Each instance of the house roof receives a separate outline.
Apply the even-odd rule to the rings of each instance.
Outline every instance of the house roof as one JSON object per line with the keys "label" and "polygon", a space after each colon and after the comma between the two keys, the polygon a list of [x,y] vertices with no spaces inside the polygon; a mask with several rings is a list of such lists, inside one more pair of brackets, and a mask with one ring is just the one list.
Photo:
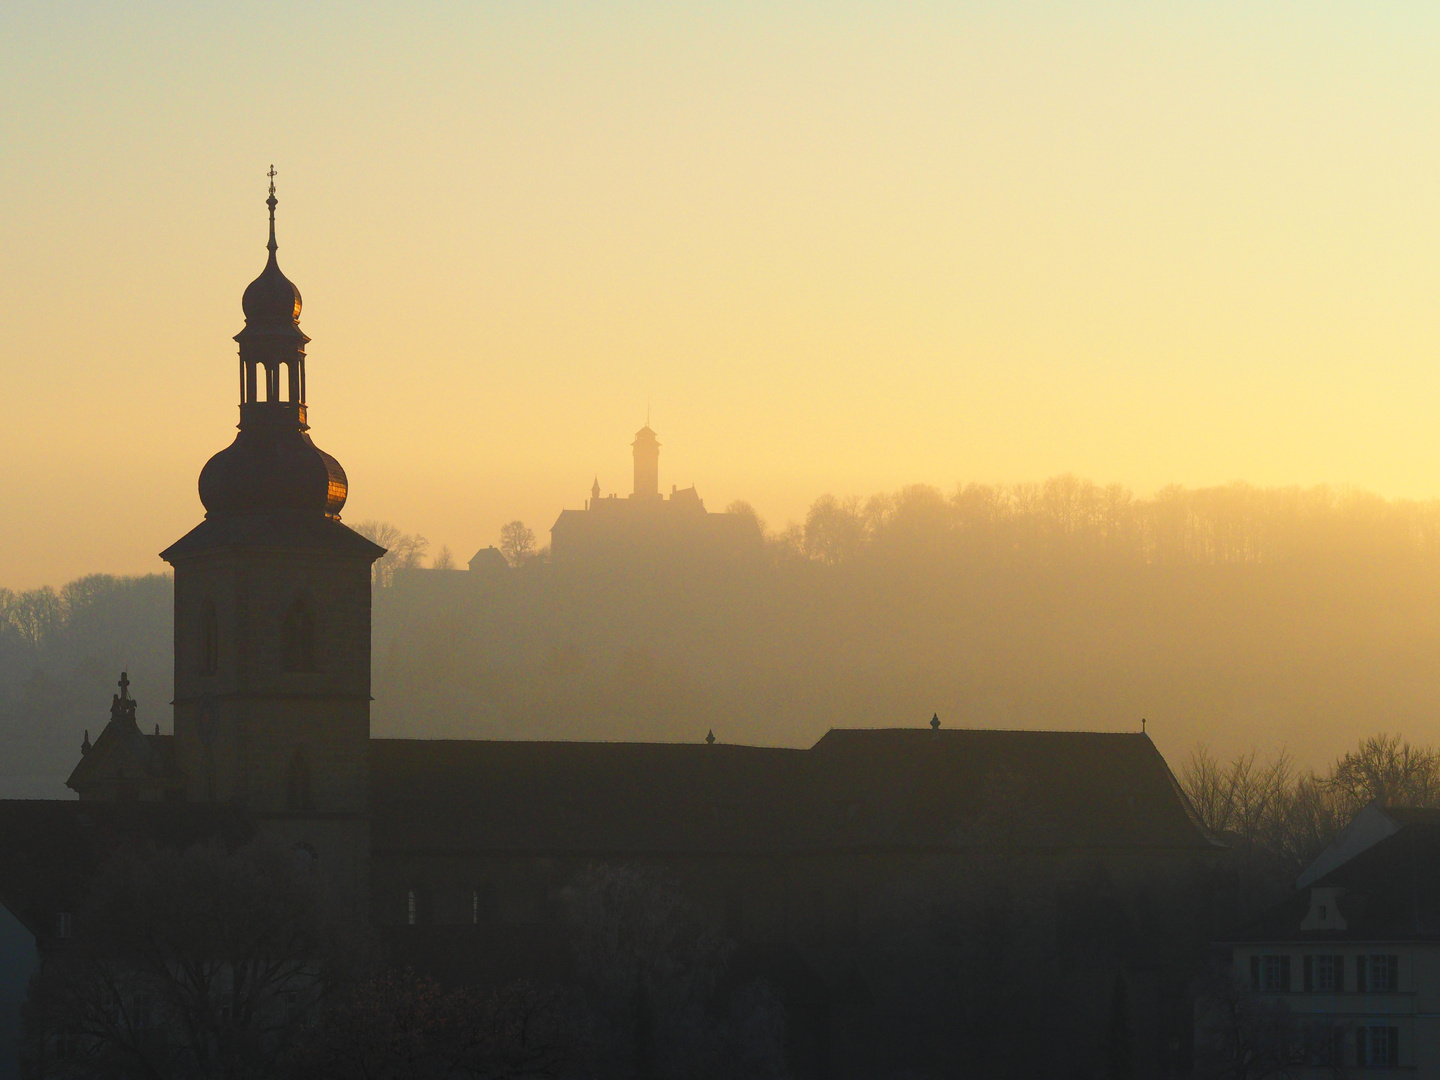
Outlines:
{"label": "house roof", "polygon": [[1006,731],[882,729],[831,731],[810,750],[697,744],[372,740],[371,771],[374,846],[377,851],[487,851],[598,854],[769,853],[855,849],[946,849],[998,843],[1022,847],[1115,846],[1209,850],[1215,845],[1198,824],[1162,758],[1145,735]]}
{"label": "house roof", "polygon": [[[1259,916],[1236,936],[1236,942],[1327,941],[1399,941],[1440,940],[1440,816],[1433,811],[1404,811],[1402,816],[1388,809],[1390,815],[1410,822]],[[1301,930],[1300,925],[1310,912],[1313,892],[1320,889],[1335,890],[1327,894],[1345,925],[1345,929]]]}

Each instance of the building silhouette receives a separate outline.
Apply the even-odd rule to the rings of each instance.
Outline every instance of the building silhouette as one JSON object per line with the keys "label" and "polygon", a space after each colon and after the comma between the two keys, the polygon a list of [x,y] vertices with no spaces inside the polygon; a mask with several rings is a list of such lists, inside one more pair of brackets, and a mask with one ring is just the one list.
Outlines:
{"label": "building silhouette", "polygon": [[[162,553],[175,572],[174,735],[147,734],[124,675],[107,723],[68,779],[81,802],[0,803],[0,898],[44,950],[57,947],[97,846],[131,829],[162,839],[231,828],[237,815],[260,835],[304,853],[369,926],[391,960],[459,982],[497,984],[519,977],[564,981],[571,961],[565,942],[567,888],[595,862],[664,865],[736,945],[734,969],[769,980],[786,1002],[792,1068],[802,1077],[861,1077],[958,1068],[999,1047],[1006,1067],[986,1075],[1097,1075],[1114,1025],[1111,987],[1129,979],[1136,1075],[1169,1075],[1191,1030],[1190,1002],[1175,940],[1192,931],[1188,886],[1215,849],[1146,734],[945,730],[941,725],[832,731],[809,749],[738,746],[697,735],[692,744],[380,740],[370,737],[371,565],[384,551],[340,522],[349,484],[343,469],[309,437],[300,292],[277,267],[272,183],[267,266],[244,293],[239,434],[200,473],[204,520]],[[658,440],[647,425],[635,438],[635,489],[629,499],[593,497],[583,511],[564,511],[553,530],[556,561],[617,557],[616,551],[736,553],[759,540],[752,520],[707,513],[693,488],[662,498],[658,486]],[[988,1009],[1003,988],[1004,1011]]]}
{"label": "building silhouette", "polygon": [[594,567],[678,565],[692,567],[745,560],[759,555],[763,539],[753,516],[708,511],[693,485],[682,490],[673,485],[669,496],[662,495],[659,485],[659,440],[648,423],[637,432],[633,441],[634,487],[625,499],[613,494],[603,498],[597,475],[583,510],[562,510],[551,529],[551,559],[558,565]]}

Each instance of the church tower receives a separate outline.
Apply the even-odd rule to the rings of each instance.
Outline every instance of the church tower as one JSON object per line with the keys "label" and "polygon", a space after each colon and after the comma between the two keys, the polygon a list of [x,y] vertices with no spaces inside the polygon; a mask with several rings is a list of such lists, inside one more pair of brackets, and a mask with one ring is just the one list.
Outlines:
{"label": "church tower", "polygon": [[276,838],[314,849],[327,847],[362,873],[364,828],[353,825],[367,813],[371,626],[371,564],[384,550],[340,523],[348,482],[339,462],[315,446],[308,433],[305,368],[307,336],[300,330],[301,294],[277,267],[273,168],[268,204],[270,217],[267,265],[243,293],[244,328],[235,338],[239,347],[240,420],[234,442],[207,462],[198,481],[206,519],[160,555],[174,567],[174,727],[177,764],[186,777],[188,800],[238,803],[253,813]]}

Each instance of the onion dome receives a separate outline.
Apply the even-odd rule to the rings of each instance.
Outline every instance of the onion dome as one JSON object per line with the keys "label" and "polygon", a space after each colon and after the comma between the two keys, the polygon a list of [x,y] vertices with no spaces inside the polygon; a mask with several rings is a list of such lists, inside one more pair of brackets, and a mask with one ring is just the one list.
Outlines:
{"label": "onion dome", "polygon": [[315,446],[309,435],[305,399],[305,346],[308,340],[297,325],[302,304],[299,289],[282,274],[276,260],[275,210],[277,205],[272,168],[268,205],[270,221],[267,266],[245,290],[242,303],[247,325],[236,337],[240,355],[241,393],[239,434],[229,447],[212,457],[200,474],[199,493],[208,517],[282,513],[296,513],[336,519],[347,497],[347,476],[338,461]]}
{"label": "onion dome", "polygon": [[257,429],[244,426],[232,444],[212,457],[201,471],[198,492],[209,516],[286,511],[312,514],[332,518],[338,517],[348,495],[347,476],[338,461],[314,445],[307,433],[294,429]]}

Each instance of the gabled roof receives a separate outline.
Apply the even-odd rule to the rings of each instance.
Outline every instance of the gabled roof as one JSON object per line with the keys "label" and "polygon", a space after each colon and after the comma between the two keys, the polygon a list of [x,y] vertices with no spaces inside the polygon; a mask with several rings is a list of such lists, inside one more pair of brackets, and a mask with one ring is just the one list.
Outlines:
{"label": "gabled roof", "polygon": [[371,740],[373,834],[376,851],[493,851],[603,854],[764,853],[860,849],[944,850],[976,845],[1126,847],[1207,851],[1216,846],[1195,820],[1164,761],[1146,736],[1087,733],[886,729],[831,731],[810,750],[698,744]]}
{"label": "gabled roof", "polygon": [[[1431,812],[1405,813],[1409,822],[1258,917],[1235,938],[1239,942],[1324,941],[1399,941],[1440,940],[1440,823]],[[1300,925],[1310,912],[1314,892],[1326,889],[1327,903],[1334,903],[1345,929],[1301,930]]]}

